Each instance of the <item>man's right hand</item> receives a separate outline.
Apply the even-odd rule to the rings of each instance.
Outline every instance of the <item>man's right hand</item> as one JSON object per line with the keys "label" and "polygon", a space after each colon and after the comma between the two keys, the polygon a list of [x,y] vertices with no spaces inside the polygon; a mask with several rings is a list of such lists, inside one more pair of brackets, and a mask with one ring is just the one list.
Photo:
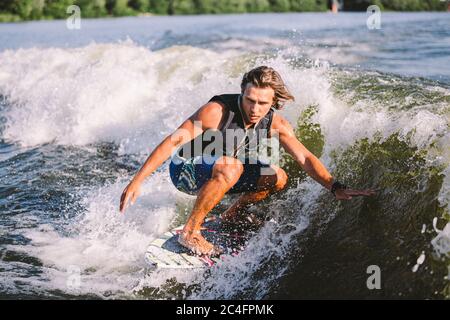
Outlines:
{"label": "man's right hand", "polygon": [[187,119],[182,124],[175,132],[165,138],[155,149],[150,155],[138,173],[134,178],[123,191],[120,201],[120,212],[124,212],[129,200],[133,204],[139,195],[141,182],[153,172],[165,161],[166,161],[176,148],[185,143],[195,138],[205,130],[210,129],[218,129],[220,125],[225,108],[222,104],[215,102],[208,102]]}
{"label": "man's right hand", "polygon": [[120,203],[120,212],[123,213],[127,205],[128,201],[132,200],[131,201],[131,205],[133,205],[140,193],[140,183],[136,181],[131,181],[124,190],[121,196]]}

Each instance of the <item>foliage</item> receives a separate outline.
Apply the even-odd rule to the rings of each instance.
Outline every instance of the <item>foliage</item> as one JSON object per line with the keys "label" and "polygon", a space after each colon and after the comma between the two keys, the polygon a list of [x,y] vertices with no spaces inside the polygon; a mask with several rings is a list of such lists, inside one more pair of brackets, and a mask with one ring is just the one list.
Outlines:
{"label": "foliage", "polygon": [[[82,17],[123,16],[147,12],[160,15],[185,14],[211,14],[257,12],[293,12],[316,11],[327,11],[329,4],[329,0],[0,0],[0,21],[34,20],[46,18],[53,18],[62,19],[67,17],[66,8],[73,4],[80,6]],[[379,5],[382,10],[414,11],[427,10],[446,10],[446,2],[438,0],[344,0],[344,10],[353,11],[365,11],[367,7],[373,4]]]}

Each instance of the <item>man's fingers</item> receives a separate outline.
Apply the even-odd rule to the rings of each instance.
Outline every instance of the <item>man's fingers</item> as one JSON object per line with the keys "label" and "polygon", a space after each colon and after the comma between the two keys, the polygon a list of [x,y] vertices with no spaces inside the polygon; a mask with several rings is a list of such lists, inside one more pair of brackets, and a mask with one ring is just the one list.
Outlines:
{"label": "man's fingers", "polygon": [[122,203],[123,203],[126,196],[128,192],[128,186],[127,186],[122,193],[120,200],[121,205],[122,207]]}
{"label": "man's fingers", "polygon": [[131,205],[132,203],[133,205],[140,193],[139,187],[135,187],[137,185],[129,184],[124,190],[121,196],[119,209],[122,213],[125,210],[127,206],[129,201],[131,201]]}
{"label": "man's fingers", "polygon": [[346,192],[347,195],[354,196],[368,196],[376,194],[377,193],[373,190],[357,190],[347,189]]}
{"label": "man's fingers", "polygon": [[129,199],[129,195],[130,194],[126,193],[122,202],[121,203],[120,211],[123,212],[125,210],[127,203]]}
{"label": "man's fingers", "polygon": [[352,199],[352,196],[345,194],[344,195],[338,196],[335,198],[338,200],[348,200]]}
{"label": "man's fingers", "polygon": [[138,196],[138,193],[137,192],[133,192],[132,196],[131,197],[131,204],[133,205],[135,202]]}
{"label": "man's fingers", "polygon": [[336,192],[336,199],[341,200],[348,200],[352,199],[353,196],[371,196],[377,193],[376,192],[376,191],[372,189],[359,190],[349,189],[341,189]]}

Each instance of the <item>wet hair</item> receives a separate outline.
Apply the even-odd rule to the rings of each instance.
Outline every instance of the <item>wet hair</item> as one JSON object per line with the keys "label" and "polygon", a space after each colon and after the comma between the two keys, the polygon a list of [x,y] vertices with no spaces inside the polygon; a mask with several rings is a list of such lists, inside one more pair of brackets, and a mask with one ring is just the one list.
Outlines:
{"label": "wet hair", "polygon": [[286,101],[295,101],[294,97],[287,88],[279,73],[270,67],[264,66],[260,66],[255,68],[244,74],[241,84],[241,90],[243,94],[248,84],[250,83],[256,87],[263,88],[269,87],[273,89],[275,93],[273,107],[276,109],[281,109]]}

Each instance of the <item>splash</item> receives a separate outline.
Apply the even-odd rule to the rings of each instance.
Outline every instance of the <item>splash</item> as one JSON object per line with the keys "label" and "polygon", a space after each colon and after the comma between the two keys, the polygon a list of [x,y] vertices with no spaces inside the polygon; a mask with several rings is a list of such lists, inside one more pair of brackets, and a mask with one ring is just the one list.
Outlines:
{"label": "splash", "polygon": [[[118,146],[120,155],[136,156],[139,163],[167,135],[214,94],[238,92],[241,74],[253,66],[264,64],[271,65],[281,73],[297,100],[280,112],[294,124],[306,110],[315,109],[308,121],[320,131],[323,147],[321,158],[326,165],[334,170],[346,165],[337,164],[345,152],[365,139],[382,143],[395,136],[412,148],[426,152],[426,165],[441,170],[444,181],[439,192],[439,205],[444,208],[449,204],[448,101],[449,89],[426,83],[411,85],[412,81],[390,75],[333,69],[328,63],[299,62],[295,55],[299,53],[291,49],[282,50],[270,57],[258,54],[244,55],[237,50],[221,52],[184,46],[175,46],[154,52],[130,42],[114,44],[95,44],[73,49],[25,49],[0,53],[0,92],[9,98],[3,139],[26,146],[37,146],[46,143],[87,147],[106,141]],[[117,207],[120,194],[133,172],[127,172],[108,185],[93,185],[80,192],[84,209],[81,215],[58,227],[53,224],[44,224],[23,233],[32,242],[21,249],[42,262],[45,281],[38,277],[30,278],[28,288],[41,288],[50,295],[57,291],[77,295],[97,295],[104,298],[141,296],[155,298],[265,298],[281,278],[290,272],[293,252],[302,253],[292,246],[320,216],[320,224],[325,225],[334,219],[336,207],[325,205],[327,193],[310,179],[300,179],[283,195],[270,201],[269,207],[262,207],[270,213],[274,221],[266,225],[241,254],[218,265],[205,274],[176,272],[146,275],[143,253],[150,241],[168,229],[179,214],[176,201],[189,202],[170,185],[165,166],[144,185],[141,199],[123,216],[118,214]],[[441,241],[434,241],[436,248],[446,250]],[[4,282],[3,287],[12,288],[13,282]],[[399,97],[395,93],[401,87],[403,96]],[[11,279],[21,277],[12,271]],[[381,93],[373,92],[378,86]],[[422,186],[416,192],[427,189]]]}

